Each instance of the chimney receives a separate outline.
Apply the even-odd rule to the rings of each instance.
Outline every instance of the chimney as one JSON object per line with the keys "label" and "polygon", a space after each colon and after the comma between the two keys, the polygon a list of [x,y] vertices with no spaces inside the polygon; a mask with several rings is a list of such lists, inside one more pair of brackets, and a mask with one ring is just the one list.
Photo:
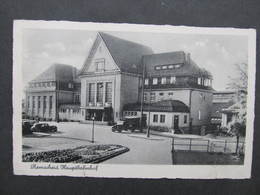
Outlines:
{"label": "chimney", "polygon": [[189,65],[190,63],[190,53],[186,53],[186,61]]}

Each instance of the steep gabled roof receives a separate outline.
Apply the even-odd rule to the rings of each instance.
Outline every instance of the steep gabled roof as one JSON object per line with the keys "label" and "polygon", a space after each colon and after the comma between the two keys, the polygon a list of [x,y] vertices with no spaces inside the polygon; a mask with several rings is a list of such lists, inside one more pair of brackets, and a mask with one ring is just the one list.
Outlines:
{"label": "steep gabled roof", "polygon": [[[189,54],[185,54],[185,52],[181,51],[176,51],[174,52],[163,53],[148,55],[144,56],[144,60],[143,60],[145,65],[147,74],[152,76],[163,75],[170,75],[168,74],[175,76],[197,76],[212,77],[210,73],[206,70],[201,68],[191,59]],[[155,66],[162,65],[170,65],[173,64],[178,64],[182,65],[179,68],[162,70],[155,70]]]}
{"label": "steep gabled roof", "polygon": [[152,49],[146,46],[133,42],[119,38],[103,32],[98,32],[98,34],[96,40],[93,45],[90,51],[86,61],[82,69],[81,74],[85,74],[86,68],[89,64],[98,44],[100,43],[100,37],[102,41],[103,40],[111,55],[116,64],[122,72],[137,73],[141,73],[142,71],[142,56],[145,55],[151,54],[153,53]]}
{"label": "steep gabled roof", "polygon": [[[143,106],[143,110],[146,111],[161,112],[183,112],[188,113],[189,111],[189,107],[182,102],[178,100],[164,100],[156,102],[150,104],[144,103]],[[139,103],[135,103],[131,104],[126,104],[123,109],[129,111],[140,111],[141,108],[141,104]]]}
{"label": "steep gabled roof", "polygon": [[61,64],[53,64],[46,70],[31,81],[29,82],[36,82],[53,81],[57,81],[55,80],[64,81],[72,81],[76,79],[77,78],[76,73],[77,75],[77,71],[76,68],[72,67],[71,65]]}

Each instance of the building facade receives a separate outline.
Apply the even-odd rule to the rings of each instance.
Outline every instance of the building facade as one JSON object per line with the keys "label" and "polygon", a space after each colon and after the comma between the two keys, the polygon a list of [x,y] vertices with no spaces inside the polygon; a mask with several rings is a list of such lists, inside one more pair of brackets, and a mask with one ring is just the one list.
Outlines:
{"label": "building facade", "polygon": [[123,118],[123,106],[124,104],[137,102],[139,97],[142,75],[142,56],[153,53],[151,49],[145,46],[115,37],[105,33],[98,33],[95,41],[85,62],[80,74],[81,84],[81,121],[86,122],[91,121],[94,115],[96,121],[105,124],[111,121],[117,121]]}
{"label": "building facade", "polygon": [[144,90],[143,99],[145,103],[166,100],[177,100],[182,102],[189,107],[189,119],[190,123],[189,132],[194,133],[198,131],[203,126],[210,124],[210,118],[213,94],[212,96],[212,77],[210,73],[204,69],[199,68],[197,64],[192,60],[189,54],[180,51],[178,52],[155,54],[144,56],[145,73],[144,84]]}
{"label": "building facade", "polygon": [[76,68],[68,65],[60,64],[54,64],[41,74],[31,81],[29,83],[25,90],[25,112],[28,117],[36,119],[36,118],[44,120],[57,120],[59,116],[58,115],[59,107],[63,104],[73,103],[74,104],[80,104],[80,83],[77,77],[77,72]]}

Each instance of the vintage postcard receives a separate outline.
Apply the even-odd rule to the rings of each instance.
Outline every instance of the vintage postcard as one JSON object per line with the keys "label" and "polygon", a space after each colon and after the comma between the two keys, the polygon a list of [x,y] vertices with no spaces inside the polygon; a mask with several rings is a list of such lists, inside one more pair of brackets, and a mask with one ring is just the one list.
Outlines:
{"label": "vintage postcard", "polygon": [[256,46],[256,31],[252,29],[188,27],[182,26],[71,22],[63,21],[34,21],[18,20],[14,22],[13,47],[13,159],[14,175],[41,175],[89,177],[161,178],[196,178],[201,179],[230,178],[235,179],[251,177],[252,152],[253,147],[255,86]]}

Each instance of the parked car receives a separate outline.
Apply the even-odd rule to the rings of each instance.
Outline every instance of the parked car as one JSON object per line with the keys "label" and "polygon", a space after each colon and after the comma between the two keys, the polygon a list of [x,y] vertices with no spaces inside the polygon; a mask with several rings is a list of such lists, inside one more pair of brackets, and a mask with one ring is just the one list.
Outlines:
{"label": "parked car", "polygon": [[35,120],[31,120],[23,119],[22,122],[22,133],[23,135],[30,134],[32,133],[31,128],[36,122]]}
{"label": "parked car", "polygon": [[[112,126],[112,131],[114,132],[116,131],[121,132],[123,130],[131,130],[133,132],[138,129],[140,129],[140,117],[132,116],[130,117],[125,117],[125,119],[121,121],[118,121],[116,125]],[[142,127],[144,128],[146,125],[146,119],[147,118],[143,117],[142,122]]]}
{"label": "parked car", "polygon": [[57,127],[53,125],[49,125],[48,123],[38,123],[34,124],[31,128],[31,130],[34,132],[57,132]]}

